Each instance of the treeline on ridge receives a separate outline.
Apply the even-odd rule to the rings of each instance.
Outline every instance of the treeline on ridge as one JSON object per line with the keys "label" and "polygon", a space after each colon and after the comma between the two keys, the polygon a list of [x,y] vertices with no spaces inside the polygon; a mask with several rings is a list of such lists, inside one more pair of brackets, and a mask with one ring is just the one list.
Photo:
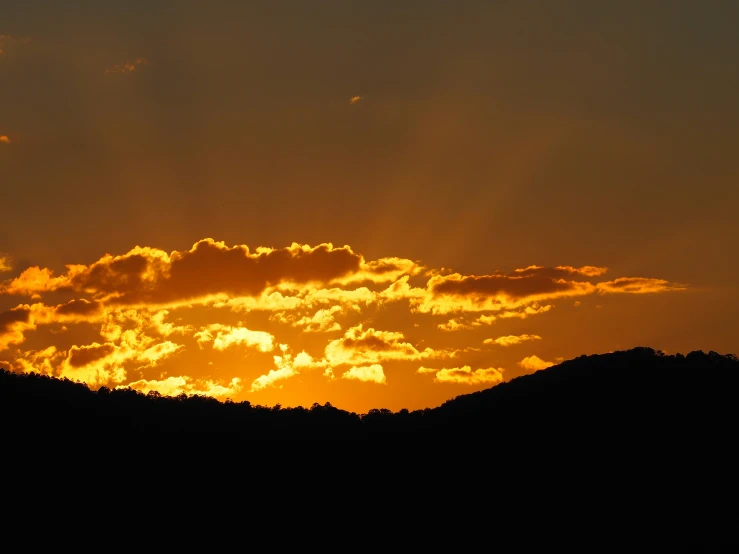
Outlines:
{"label": "treeline on ridge", "polygon": [[669,356],[647,347],[600,355],[582,356],[479,392],[459,396],[435,408],[396,412],[376,408],[363,415],[339,409],[330,404],[288,408],[253,405],[249,402],[219,401],[211,397],[182,395],[168,398],[153,392],[146,394],[130,389],[110,389],[103,387],[95,392],[83,384],[33,373],[19,374],[0,369],[0,414],[8,431],[42,435],[95,437],[148,436],[164,433],[221,433],[236,439],[330,438],[353,439],[415,435],[460,437],[469,435],[497,440],[531,438],[594,440],[602,437],[641,440],[681,440],[693,437],[708,440],[735,432],[739,414],[735,398],[739,379],[739,359],[733,355],[697,352]]}

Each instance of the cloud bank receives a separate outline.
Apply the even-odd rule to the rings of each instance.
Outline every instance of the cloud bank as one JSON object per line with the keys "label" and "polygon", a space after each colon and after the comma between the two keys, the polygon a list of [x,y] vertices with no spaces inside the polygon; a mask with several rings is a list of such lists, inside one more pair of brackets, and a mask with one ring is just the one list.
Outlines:
{"label": "cloud bank", "polygon": [[[97,386],[125,386],[161,394],[211,394],[217,396],[259,394],[268,389],[300,385],[299,374],[337,384],[343,381],[391,385],[385,367],[417,367],[403,370],[419,379],[432,373],[433,383],[487,386],[503,381],[504,369],[496,362],[499,352],[525,342],[543,341],[537,333],[500,334],[495,338],[464,339],[495,327],[502,330],[512,322],[552,316],[556,304],[565,299],[570,306],[584,296],[664,294],[683,290],[687,287],[664,279],[622,276],[606,280],[607,267],[561,265],[549,268],[534,265],[504,273],[469,275],[427,268],[418,261],[395,257],[368,260],[348,246],[292,244],[282,248],[230,245],[208,238],[196,242],[190,249],[170,252],[142,245],[122,254],[107,254],[89,265],[70,263],[61,274],[40,266],[29,267],[0,283],[0,296],[16,305],[0,314],[0,354],[15,371],[35,371],[79,380]],[[372,323],[372,319],[390,309],[405,314],[389,328]],[[516,364],[523,371],[535,371],[553,364],[531,355]],[[190,358],[202,360],[197,374],[176,372],[173,359],[183,363]],[[0,272],[12,271],[11,254],[0,252]],[[213,360],[226,360],[231,373],[213,373]],[[478,361],[465,361],[472,352]],[[306,344],[293,350],[296,341]]]}

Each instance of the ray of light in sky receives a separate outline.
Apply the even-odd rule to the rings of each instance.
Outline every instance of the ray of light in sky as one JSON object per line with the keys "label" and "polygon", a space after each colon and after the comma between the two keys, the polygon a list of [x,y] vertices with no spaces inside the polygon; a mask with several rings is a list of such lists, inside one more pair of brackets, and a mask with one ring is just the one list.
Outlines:
{"label": "ray of light in sky", "polygon": [[0,366],[79,379],[95,386],[125,386],[171,394],[200,392],[265,404],[304,405],[326,401],[350,409],[427,407],[578,355],[644,346],[673,351],[739,352],[739,262],[733,252],[739,251],[739,102],[739,3],[716,0],[701,2],[602,1],[343,1],[197,2],[193,0],[72,1],[26,0],[0,5]]}

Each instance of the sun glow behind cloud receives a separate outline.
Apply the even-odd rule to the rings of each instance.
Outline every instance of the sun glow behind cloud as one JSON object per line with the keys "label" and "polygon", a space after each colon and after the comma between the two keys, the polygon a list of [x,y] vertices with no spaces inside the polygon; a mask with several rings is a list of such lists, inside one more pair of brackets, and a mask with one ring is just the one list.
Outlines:
{"label": "sun glow behind cloud", "polygon": [[[427,270],[417,261],[391,257],[368,261],[349,246],[297,244],[282,248],[255,248],[203,239],[188,250],[168,252],[149,247],[137,247],[122,255],[107,254],[92,264],[69,264],[61,274],[44,267],[30,267],[0,284],[0,296],[19,299],[13,308],[0,314],[0,354],[15,371],[34,371],[79,380],[94,386],[129,387],[161,394],[199,394],[253,398],[270,390],[300,389],[305,381],[333,388],[340,382],[393,386],[393,380],[424,379],[432,373],[434,386],[455,385],[481,388],[503,381],[505,370],[497,362],[500,351],[527,341],[543,341],[539,335],[528,333],[474,339],[491,328],[548,314],[557,301],[591,296],[656,293],[682,290],[686,287],[660,279],[630,277],[602,280],[606,268],[559,266],[555,268],[532,266],[507,273],[465,275]],[[553,364],[531,355],[516,364],[527,373]],[[390,326],[372,323],[385,313],[397,313]],[[413,320],[420,318],[428,332],[420,335]],[[9,257],[4,254],[0,261],[10,270]]]}

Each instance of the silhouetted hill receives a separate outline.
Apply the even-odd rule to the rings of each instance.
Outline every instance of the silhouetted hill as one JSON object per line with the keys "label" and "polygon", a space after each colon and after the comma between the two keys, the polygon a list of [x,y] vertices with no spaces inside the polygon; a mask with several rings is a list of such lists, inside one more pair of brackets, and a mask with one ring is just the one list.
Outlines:
{"label": "silhouetted hill", "polygon": [[407,411],[372,410],[361,415],[341,410],[328,404],[294,408],[255,406],[246,401],[238,403],[199,396],[162,397],[156,393],[143,394],[129,389],[110,390],[104,387],[97,391],[72,381],[33,374],[18,374],[0,370],[0,414],[7,430],[40,435],[71,435],[89,437],[149,436],[164,433],[220,433],[242,439],[325,438],[360,439],[411,435],[485,438],[490,440],[547,441],[566,439],[581,441],[693,441],[723,440],[734,435],[739,412],[736,394],[739,381],[739,359],[735,356],[698,352],[670,357],[645,347],[627,351],[580,357],[477,393],[459,396],[434,409]]}

